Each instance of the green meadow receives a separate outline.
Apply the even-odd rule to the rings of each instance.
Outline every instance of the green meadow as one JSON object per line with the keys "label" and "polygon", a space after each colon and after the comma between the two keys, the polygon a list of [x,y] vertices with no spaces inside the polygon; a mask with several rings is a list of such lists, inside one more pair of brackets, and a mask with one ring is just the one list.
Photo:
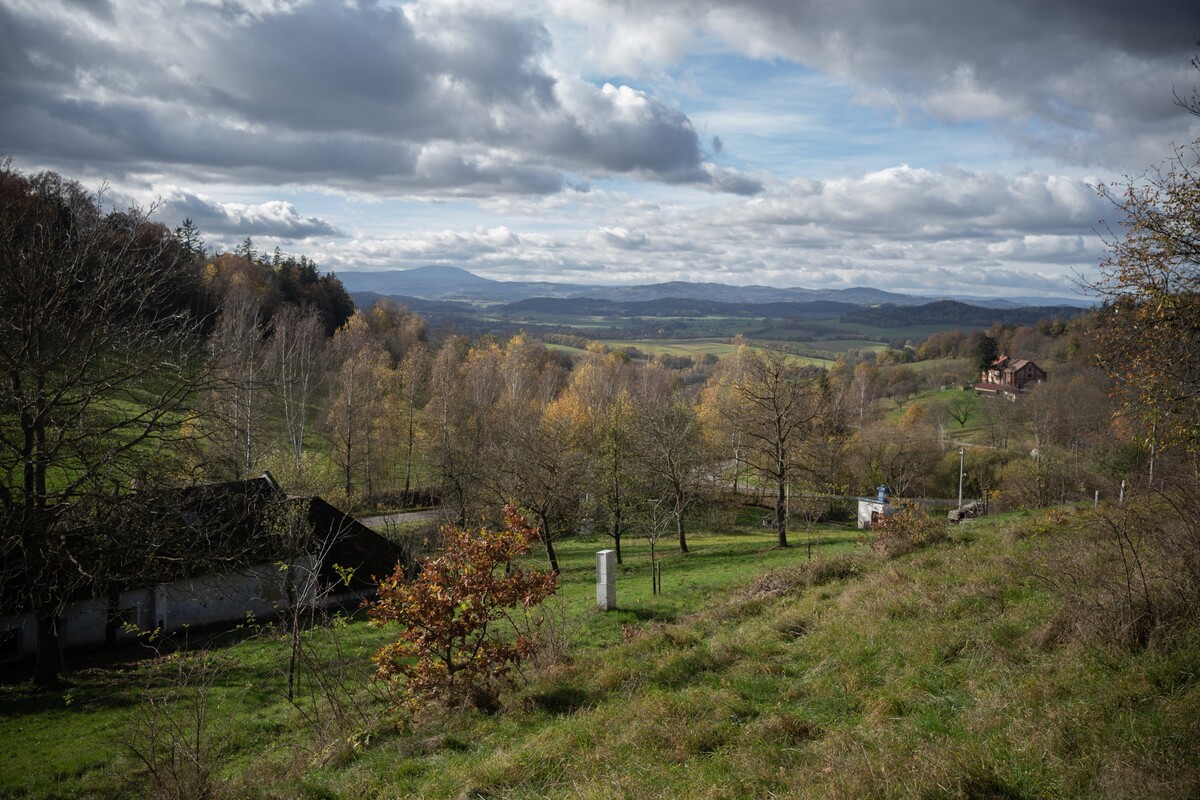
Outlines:
{"label": "green meadow", "polygon": [[[369,653],[390,635],[355,618],[308,632],[305,641],[330,664],[340,663],[345,689],[334,704],[307,682],[294,706],[283,695],[287,640],[251,625],[208,643],[219,666],[211,677],[201,756],[209,770],[202,787],[211,797],[312,798],[419,797],[705,797],[1188,798],[1200,794],[1200,634],[1188,626],[1136,648],[1111,642],[1102,625],[1087,627],[1052,575],[1077,561],[1080,541],[1094,535],[1082,512],[1001,515],[955,527],[948,541],[889,561],[859,543],[858,532],[842,526],[817,526],[811,561],[804,529],[792,531],[793,547],[779,551],[759,522],[763,510],[744,509],[738,518],[718,513],[698,522],[685,557],[663,541],[664,594],[651,595],[647,544],[630,537],[619,574],[617,612],[594,610],[594,553],[612,544],[605,538],[561,541],[562,589],[553,607],[542,659],[504,697],[501,711],[437,710],[408,719],[389,711],[370,675]],[[162,679],[178,672],[180,659],[146,657],[113,665],[77,664],[65,692],[34,693],[21,683],[4,685],[0,706],[0,797],[117,797],[168,792],[136,754],[147,749],[146,699],[171,696]]]}

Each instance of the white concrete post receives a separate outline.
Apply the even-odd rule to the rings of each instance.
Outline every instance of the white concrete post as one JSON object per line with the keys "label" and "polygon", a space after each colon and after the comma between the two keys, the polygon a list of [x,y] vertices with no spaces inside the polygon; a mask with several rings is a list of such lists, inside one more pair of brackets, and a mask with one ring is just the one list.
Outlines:
{"label": "white concrete post", "polygon": [[616,609],[616,565],[615,550],[610,550],[597,551],[597,605],[602,610],[608,611]]}

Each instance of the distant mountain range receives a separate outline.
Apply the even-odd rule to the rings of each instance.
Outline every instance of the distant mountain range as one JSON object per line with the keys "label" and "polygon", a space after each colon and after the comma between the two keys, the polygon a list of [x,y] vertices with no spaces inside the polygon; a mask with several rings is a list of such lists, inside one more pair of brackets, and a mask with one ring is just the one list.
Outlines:
{"label": "distant mountain range", "polygon": [[448,266],[428,266],[408,270],[339,272],[338,276],[351,294],[372,293],[395,298],[476,303],[510,303],[538,298],[574,298],[620,302],[640,302],[670,299],[740,304],[828,302],[870,306],[888,303],[898,306],[917,306],[941,299],[959,300],[981,307],[999,309],[1033,306],[1063,306],[1090,307],[1087,300],[1022,296],[1001,299],[960,296],[915,296],[862,287],[818,290],[795,287],[737,286],[713,283],[669,282],[649,285],[615,286],[541,282],[497,281],[481,277],[460,268]]}
{"label": "distant mountain range", "polygon": [[734,302],[669,297],[651,300],[632,300],[622,301],[585,297],[570,298],[532,298],[494,307],[491,311],[515,316],[531,313],[572,316],[619,317],[692,317],[719,316],[741,318],[812,318],[825,319],[842,316],[865,308],[857,304],[831,301]]}

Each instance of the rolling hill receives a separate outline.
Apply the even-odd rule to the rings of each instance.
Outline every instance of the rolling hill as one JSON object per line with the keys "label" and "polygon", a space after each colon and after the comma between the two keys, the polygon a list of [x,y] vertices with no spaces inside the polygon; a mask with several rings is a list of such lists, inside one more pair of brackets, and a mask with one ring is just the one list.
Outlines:
{"label": "rolling hill", "polygon": [[450,266],[427,266],[405,270],[338,272],[339,277],[348,291],[353,293],[372,292],[380,295],[435,300],[457,300],[483,304],[510,303],[536,298],[576,298],[624,303],[676,299],[742,304],[831,302],[867,306],[887,303],[897,306],[921,306],[935,299],[961,300],[978,307],[1011,308],[1034,305],[1088,306],[1085,301],[1025,297],[991,298],[962,297],[936,298],[895,293],[867,287],[836,289],[781,288],[757,285],[739,286],[708,282],[668,282],[646,285],[612,286],[551,282],[498,281],[482,277],[461,268]]}

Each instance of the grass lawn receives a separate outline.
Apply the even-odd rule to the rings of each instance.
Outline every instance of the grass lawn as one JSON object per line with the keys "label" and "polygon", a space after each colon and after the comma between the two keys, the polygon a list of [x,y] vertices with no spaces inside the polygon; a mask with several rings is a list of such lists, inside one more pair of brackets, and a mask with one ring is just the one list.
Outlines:
{"label": "grass lawn", "polygon": [[856,350],[862,352],[878,352],[887,348],[887,344],[882,342],[867,341],[852,339],[816,339],[812,341],[801,343],[801,346],[810,347],[815,350],[833,353],[844,353],[851,350]]}
{"label": "grass lawn", "polygon": [[[594,611],[594,552],[610,545],[606,538],[560,542],[563,575],[560,653],[504,698],[503,712],[437,711],[403,724],[382,721],[325,728],[291,708],[282,697],[283,642],[257,636],[225,650],[232,662],[214,689],[216,788],[236,797],[286,798],[465,797],[949,798],[1122,797],[1189,798],[1200,793],[1200,637],[1193,626],[1138,650],[1073,635],[1060,597],[1040,574],[1086,532],[1086,515],[1008,515],[974,520],[953,530],[949,541],[890,561],[854,546],[855,530],[820,527],[818,557],[809,563],[804,546],[779,551],[748,509],[732,533],[692,533],[688,557],[664,549],[664,595],[651,596],[646,544],[630,539],[618,586],[618,612]],[[10,684],[0,698],[0,797],[119,797],[146,778],[125,752],[136,738],[127,724],[150,671],[172,669],[166,661],[75,672],[70,692],[36,695]],[[366,656],[388,633],[355,622],[313,638],[340,635],[357,675],[370,671]],[[353,695],[360,709],[379,709],[365,688]]]}
{"label": "grass lawn", "polygon": [[[38,693],[12,678],[0,685],[0,797],[124,797],[127,781],[141,769],[127,747],[146,699],[164,692],[157,679],[176,668],[171,659],[156,660],[148,648],[128,651],[118,664],[82,655],[69,676],[70,686],[63,691]],[[613,546],[607,537],[565,540],[557,544],[562,576],[560,624],[570,631],[580,652],[599,651],[620,643],[624,625],[674,620],[728,594],[763,569],[805,559],[805,549],[774,550],[773,533],[752,527],[762,511],[745,511],[741,532],[723,535],[693,532],[688,542],[693,553],[682,557],[671,540],[660,542],[664,592],[659,598],[651,595],[648,544],[633,537],[623,542],[624,565],[619,568],[619,610],[605,615],[595,612],[595,552]],[[258,752],[284,751],[303,736],[304,718],[285,699],[288,646],[269,626],[246,626],[231,632],[192,637],[192,643],[214,647],[222,662],[209,699],[209,719],[219,734],[217,748],[228,769],[237,770]],[[392,635],[385,629],[371,628],[360,615],[336,630],[337,643],[347,657],[353,676],[365,687],[372,668],[370,655]],[[828,527],[819,532],[819,552],[848,548],[854,539],[846,528]],[[319,649],[332,647],[321,639],[335,634],[319,630],[314,636]],[[528,557],[535,566],[545,565],[540,549]],[[367,691],[359,700],[380,707]],[[807,541],[802,531],[792,534],[796,542]]]}

